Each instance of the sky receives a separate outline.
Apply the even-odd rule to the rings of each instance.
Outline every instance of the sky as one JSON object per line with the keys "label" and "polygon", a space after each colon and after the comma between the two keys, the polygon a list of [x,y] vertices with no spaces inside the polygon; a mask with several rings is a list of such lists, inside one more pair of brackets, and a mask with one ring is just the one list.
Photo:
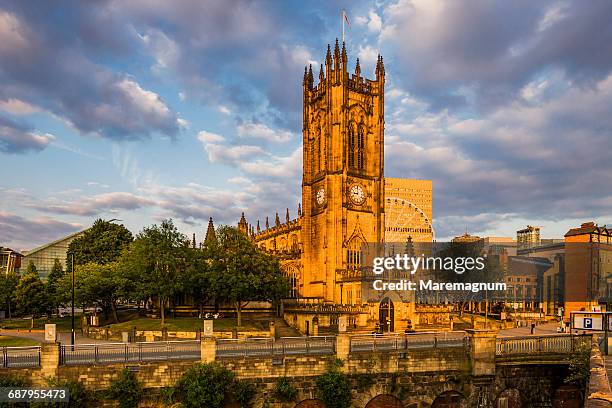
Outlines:
{"label": "sky", "polygon": [[584,221],[612,224],[612,1],[436,1],[426,0],[344,1],[186,0],[174,3],[163,0],[31,2],[0,0],[0,244],[22,251],[90,226],[96,218],[118,219],[133,232],[171,217],[185,234],[202,239],[209,216],[218,224],[235,224],[243,211],[251,224],[289,209],[292,219],[296,215],[301,186],[301,114],[303,69],[308,63],[316,67],[324,60],[326,47],[341,35],[341,9],[347,9],[346,40],[351,67],[359,57],[363,74],[372,78],[378,53],[384,57],[386,72],[385,176],[433,180],[434,226],[439,239],[468,232],[484,236],[511,236],[527,224],[543,226],[543,237],[558,237]]}

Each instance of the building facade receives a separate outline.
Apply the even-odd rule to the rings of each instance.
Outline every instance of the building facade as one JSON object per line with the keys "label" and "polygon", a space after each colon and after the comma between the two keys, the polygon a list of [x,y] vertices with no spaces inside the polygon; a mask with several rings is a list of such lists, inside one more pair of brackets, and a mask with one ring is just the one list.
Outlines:
{"label": "building facade", "polygon": [[[363,299],[362,291],[363,244],[402,241],[431,242],[434,233],[432,225],[432,181],[389,178],[384,178],[384,97],[385,71],[382,56],[377,59],[374,79],[363,78],[358,60],[353,74],[349,74],[346,49],[337,42],[333,50],[328,46],[325,64],[321,66],[316,85],[311,66],[305,70],[303,82],[303,153],[302,200],[297,209],[297,216],[292,218],[287,208],[283,217],[277,213],[272,223],[267,217],[264,223],[249,224],[243,213],[238,225],[240,230],[250,235],[260,248],[279,257],[283,268],[291,280],[294,305],[286,307],[286,315],[292,307],[293,313],[288,322],[311,334],[315,325],[336,327],[341,317],[346,317],[350,328],[370,328],[383,322],[389,330],[402,330],[414,320],[418,321],[413,303],[394,294],[381,294],[379,299]],[[428,315],[423,321],[439,322],[440,318]]]}
{"label": "building facade", "polygon": [[86,230],[82,230],[38,247],[29,251],[23,251],[23,257],[22,261],[23,269],[27,268],[28,264],[32,262],[36,268],[41,278],[45,278],[52,270],[55,260],[58,259],[61,264],[63,269],[66,270],[66,265],[65,265],[68,248],[70,244],[74,239],[83,235]]}

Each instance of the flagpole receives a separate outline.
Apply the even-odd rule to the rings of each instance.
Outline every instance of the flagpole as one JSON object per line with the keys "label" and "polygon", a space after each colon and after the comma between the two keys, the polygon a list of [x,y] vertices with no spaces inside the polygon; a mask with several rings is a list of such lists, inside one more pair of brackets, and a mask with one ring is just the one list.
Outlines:
{"label": "flagpole", "polygon": [[342,22],[342,41],[344,44],[345,38],[345,11],[346,10],[342,9],[342,14],[341,18]]}

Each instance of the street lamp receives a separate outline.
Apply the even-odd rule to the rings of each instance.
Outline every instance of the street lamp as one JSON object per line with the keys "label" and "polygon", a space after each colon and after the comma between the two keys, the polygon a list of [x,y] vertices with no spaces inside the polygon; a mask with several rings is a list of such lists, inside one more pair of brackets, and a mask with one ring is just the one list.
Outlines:
{"label": "street lamp", "polygon": [[71,252],[71,258],[72,280],[72,293],[71,316],[71,346],[75,347],[74,346],[75,342],[75,312],[74,308],[75,304],[75,277],[74,256],[74,252]]}

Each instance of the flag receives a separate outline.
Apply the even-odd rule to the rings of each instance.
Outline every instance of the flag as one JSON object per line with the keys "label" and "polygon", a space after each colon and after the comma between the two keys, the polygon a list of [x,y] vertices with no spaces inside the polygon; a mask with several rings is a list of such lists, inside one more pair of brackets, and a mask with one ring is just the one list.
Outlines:
{"label": "flag", "polygon": [[346,23],[350,29],[350,25],[347,14],[345,10],[343,10],[343,17],[346,22]]}

